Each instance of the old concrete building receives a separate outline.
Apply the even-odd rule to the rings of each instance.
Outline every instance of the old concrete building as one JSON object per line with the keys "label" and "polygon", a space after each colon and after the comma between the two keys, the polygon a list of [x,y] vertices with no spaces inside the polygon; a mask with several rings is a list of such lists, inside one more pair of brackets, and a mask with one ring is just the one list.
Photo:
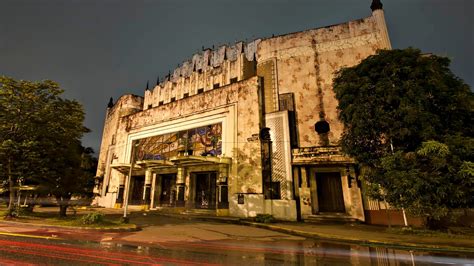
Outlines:
{"label": "old concrete building", "polygon": [[342,67],[355,65],[379,49],[391,49],[381,2],[373,0],[371,16],[341,24],[255,40],[249,43],[240,42],[212,50],[207,49],[193,56],[142,96],[124,95],[115,102],[110,101],[106,115],[97,174],[101,182],[96,191],[101,195],[94,202],[100,206],[121,207],[125,197],[129,196],[129,204],[179,211],[198,211],[211,214],[241,217],[252,217],[258,214],[271,214],[278,219],[293,220],[328,215],[365,221],[363,202],[353,160],[341,153],[338,142],[344,128],[337,118],[337,102],[331,85],[335,72]]}

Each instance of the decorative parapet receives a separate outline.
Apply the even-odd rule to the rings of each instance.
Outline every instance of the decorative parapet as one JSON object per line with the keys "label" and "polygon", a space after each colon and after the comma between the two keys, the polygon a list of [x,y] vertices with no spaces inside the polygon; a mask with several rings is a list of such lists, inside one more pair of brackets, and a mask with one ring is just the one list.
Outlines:
{"label": "decorative parapet", "polygon": [[226,60],[232,62],[236,61],[241,53],[243,53],[248,61],[254,61],[255,57],[256,57],[257,47],[261,40],[260,38],[247,43],[243,42],[238,42],[233,45],[224,45],[214,49],[204,49],[202,52],[194,54],[191,59],[184,62],[178,67],[170,73],[169,79],[165,79],[158,85],[162,88],[165,87],[166,82],[177,82],[180,77],[189,78],[193,72],[201,70],[207,70],[213,68],[220,67]]}
{"label": "decorative parapet", "polygon": [[292,149],[292,158],[293,164],[324,164],[355,163],[354,159],[353,159],[342,153],[341,146],[325,146],[323,147],[307,147]]}

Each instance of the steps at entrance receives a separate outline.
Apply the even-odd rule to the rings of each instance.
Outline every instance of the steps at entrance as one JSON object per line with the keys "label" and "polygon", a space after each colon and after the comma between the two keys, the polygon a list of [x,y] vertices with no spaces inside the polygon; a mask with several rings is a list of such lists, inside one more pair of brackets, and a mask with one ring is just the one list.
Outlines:
{"label": "steps at entrance", "polygon": [[318,213],[320,214],[311,215],[305,218],[303,222],[314,223],[354,223],[358,222],[358,220],[354,218],[349,216],[345,213]]}

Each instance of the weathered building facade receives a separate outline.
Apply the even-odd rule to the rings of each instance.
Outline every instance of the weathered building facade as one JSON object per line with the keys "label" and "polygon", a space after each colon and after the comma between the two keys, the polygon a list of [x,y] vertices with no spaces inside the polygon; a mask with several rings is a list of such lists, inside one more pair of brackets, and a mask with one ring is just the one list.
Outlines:
{"label": "weathered building facade", "polygon": [[[252,217],[258,214],[270,214],[279,219],[291,220],[329,214],[365,221],[363,202],[353,160],[341,153],[338,142],[344,127],[337,117],[337,103],[331,85],[336,71],[345,66],[352,66],[381,49],[391,49],[381,3],[373,0],[371,16],[346,23],[263,39],[205,50],[185,62],[151,90],[146,90],[144,96],[126,95],[109,104],[105,121],[97,174],[101,179],[95,204],[108,207],[120,207],[127,194],[130,204],[143,205],[152,208],[171,208],[175,210],[204,210],[209,213],[242,217]],[[127,185],[128,175],[131,181]]]}

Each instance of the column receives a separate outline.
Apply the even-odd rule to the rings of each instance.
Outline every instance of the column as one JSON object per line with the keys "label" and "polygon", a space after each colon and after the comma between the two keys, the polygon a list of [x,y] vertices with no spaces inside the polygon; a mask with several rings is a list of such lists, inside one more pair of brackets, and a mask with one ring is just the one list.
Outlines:
{"label": "column", "polygon": [[119,181],[117,197],[115,203],[115,208],[122,208],[124,196],[125,180],[125,175],[121,173],[119,173]]}
{"label": "column", "polygon": [[186,190],[186,187],[189,187],[189,183],[185,169],[182,167],[178,167],[178,170],[176,180],[176,207],[184,207],[187,200],[186,194],[188,193],[188,190]]}
{"label": "column", "polygon": [[143,190],[143,196],[142,201],[143,199],[143,204],[147,210],[150,206],[150,202],[151,196],[150,198],[151,186],[152,173],[151,169],[146,169],[145,172],[145,182]]}

